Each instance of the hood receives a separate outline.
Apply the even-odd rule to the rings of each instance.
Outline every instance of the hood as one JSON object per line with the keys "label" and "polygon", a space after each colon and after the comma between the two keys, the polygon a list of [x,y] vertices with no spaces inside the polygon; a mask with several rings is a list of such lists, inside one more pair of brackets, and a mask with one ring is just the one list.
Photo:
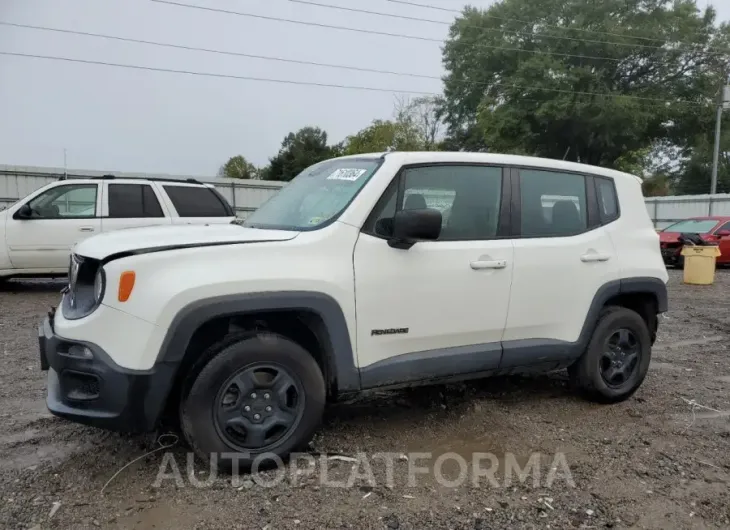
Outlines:
{"label": "hood", "polygon": [[289,231],[254,229],[232,224],[212,224],[210,225],[192,225],[134,228],[114,231],[97,235],[79,242],[73,247],[72,252],[81,256],[108,261],[117,257],[154,252],[211,246],[243,244],[257,242],[283,241],[293,239],[299,232]]}

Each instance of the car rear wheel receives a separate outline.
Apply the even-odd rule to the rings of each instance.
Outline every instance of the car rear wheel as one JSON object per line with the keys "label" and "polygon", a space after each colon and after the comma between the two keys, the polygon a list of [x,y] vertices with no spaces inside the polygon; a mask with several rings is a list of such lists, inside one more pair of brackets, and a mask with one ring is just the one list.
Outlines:
{"label": "car rear wheel", "polygon": [[620,402],[629,398],[638,390],[646,376],[651,358],[651,334],[646,323],[638,313],[624,307],[611,307],[603,310],[586,351],[580,359],[568,369],[572,385],[591,400],[606,403]]}
{"label": "car rear wheel", "polygon": [[221,471],[249,471],[256,460],[261,467],[267,467],[307,444],[321,422],[325,401],[325,385],[321,370],[311,354],[296,343],[283,336],[274,334],[258,334],[237,340],[229,340],[216,347],[212,357],[197,376],[182,400],[180,414],[183,433],[188,443],[199,457],[206,461],[214,460]]}

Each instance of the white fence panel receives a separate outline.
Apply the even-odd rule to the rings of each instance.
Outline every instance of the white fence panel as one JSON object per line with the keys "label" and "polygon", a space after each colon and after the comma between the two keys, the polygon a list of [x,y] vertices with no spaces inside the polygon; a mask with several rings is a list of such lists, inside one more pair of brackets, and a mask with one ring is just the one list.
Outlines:
{"label": "white fence panel", "polygon": [[708,194],[704,195],[673,196],[663,197],[651,197],[645,199],[647,210],[657,228],[664,228],[673,223],[684,219],[711,215],[718,216],[730,216],[730,194],[717,194],[713,196]]}

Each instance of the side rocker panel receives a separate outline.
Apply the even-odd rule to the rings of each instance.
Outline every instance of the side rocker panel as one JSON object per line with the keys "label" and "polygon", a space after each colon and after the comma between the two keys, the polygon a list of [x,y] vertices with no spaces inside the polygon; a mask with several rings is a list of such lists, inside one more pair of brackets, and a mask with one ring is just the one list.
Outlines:
{"label": "side rocker panel", "polygon": [[157,358],[156,364],[178,364],[182,359],[194,333],[202,324],[214,318],[265,311],[288,310],[300,310],[314,312],[322,318],[328,331],[330,343],[332,348],[330,361],[334,369],[339,392],[351,392],[360,390],[360,376],[355,364],[354,354],[345,317],[339,305],[332,297],[320,293],[301,291],[292,292],[270,292],[228,295],[196,301],[182,309],[175,318],[168,330]]}

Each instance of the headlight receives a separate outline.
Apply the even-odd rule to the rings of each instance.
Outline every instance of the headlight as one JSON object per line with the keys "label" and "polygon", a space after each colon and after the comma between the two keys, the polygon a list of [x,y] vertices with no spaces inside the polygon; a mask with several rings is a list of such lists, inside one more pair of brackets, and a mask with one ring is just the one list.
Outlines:
{"label": "headlight", "polygon": [[99,266],[95,276],[93,289],[94,299],[95,305],[98,305],[101,301],[104,294],[105,286],[105,277],[103,267]]}

